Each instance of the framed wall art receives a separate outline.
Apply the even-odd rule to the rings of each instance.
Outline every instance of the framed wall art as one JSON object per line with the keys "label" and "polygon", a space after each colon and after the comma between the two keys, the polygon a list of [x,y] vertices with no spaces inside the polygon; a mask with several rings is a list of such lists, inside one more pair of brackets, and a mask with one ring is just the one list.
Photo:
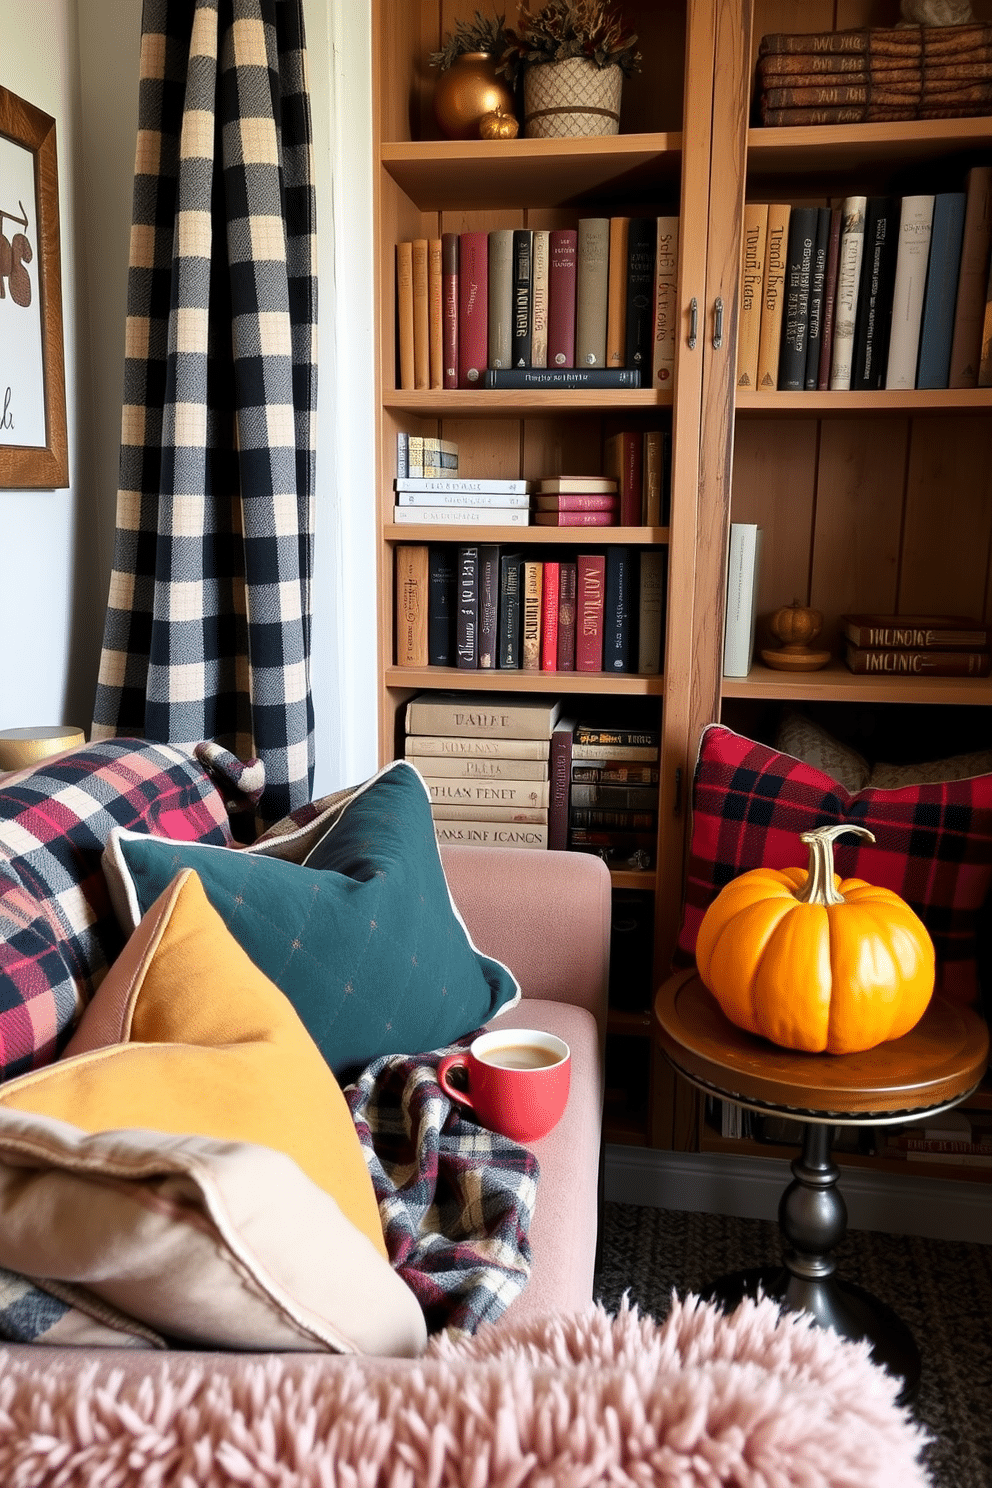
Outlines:
{"label": "framed wall art", "polygon": [[68,476],[57,166],[55,120],[0,85],[0,489],[54,489],[67,486]]}

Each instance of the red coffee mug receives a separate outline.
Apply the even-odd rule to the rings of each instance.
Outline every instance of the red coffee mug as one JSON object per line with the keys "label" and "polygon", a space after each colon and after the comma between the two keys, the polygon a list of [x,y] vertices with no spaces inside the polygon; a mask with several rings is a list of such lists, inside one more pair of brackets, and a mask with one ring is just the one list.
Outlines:
{"label": "red coffee mug", "polygon": [[[563,1114],[568,1098],[570,1075],[570,1053],[568,1045],[555,1035],[532,1029],[508,1028],[491,1030],[477,1037],[466,1051],[447,1056],[440,1062],[437,1079],[443,1090],[453,1100],[473,1110],[483,1126],[524,1144],[548,1135]],[[449,1072],[457,1067],[467,1071],[468,1091],[459,1089],[449,1081]]]}

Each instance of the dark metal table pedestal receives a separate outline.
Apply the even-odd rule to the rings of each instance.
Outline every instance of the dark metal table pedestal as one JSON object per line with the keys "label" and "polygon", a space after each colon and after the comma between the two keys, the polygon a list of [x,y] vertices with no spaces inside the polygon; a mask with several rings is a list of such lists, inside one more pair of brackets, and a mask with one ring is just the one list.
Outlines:
{"label": "dark metal table pedestal", "polygon": [[890,1308],[862,1288],[836,1279],[833,1253],[846,1233],[847,1208],[838,1186],[839,1170],[831,1159],[832,1126],[809,1122],[804,1125],[803,1152],[791,1165],[794,1178],[779,1203],[779,1223],[786,1245],[783,1267],[754,1267],[725,1276],[709,1286],[702,1295],[731,1311],[745,1296],[767,1295],[782,1302],[789,1310],[810,1312],[818,1324],[853,1340],[868,1339],[874,1360],[904,1381],[898,1402],[905,1405],[914,1399],[920,1382],[921,1356],[909,1328]]}

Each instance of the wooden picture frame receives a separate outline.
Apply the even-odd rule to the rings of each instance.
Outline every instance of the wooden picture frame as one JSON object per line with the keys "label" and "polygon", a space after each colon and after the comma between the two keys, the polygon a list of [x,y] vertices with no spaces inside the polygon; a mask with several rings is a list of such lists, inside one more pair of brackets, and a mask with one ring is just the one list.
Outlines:
{"label": "wooden picture frame", "polygon": [[0,489],[56,489],[68,486],[68,461],[61,281],[59,212],[55,119],[0,85]]}

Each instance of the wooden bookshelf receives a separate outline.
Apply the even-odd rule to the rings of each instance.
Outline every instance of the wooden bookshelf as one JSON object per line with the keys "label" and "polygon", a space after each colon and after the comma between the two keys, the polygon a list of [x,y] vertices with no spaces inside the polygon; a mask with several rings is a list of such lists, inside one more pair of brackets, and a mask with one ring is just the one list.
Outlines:
{"label": "wooden bookshelf", "polygon": [[[700,731],[707,722],[753,723],[756,736],[772,744],[776,717],[789,705],[830,707],[836,717],[885,719],[889,707],[919,706],[920,717],[949,719],[941,753],[954,754],[962,709],[992,746],[992,679],[855,677],[839,662],[797,677],[756,664],[745,679],[721,677],[728,524],[757,521],[765,530],[758,617],[797,599],[825,612],[824,643],[836,649],[839,615],[849,611],[951,611],[992,617],[992,389],[863,393],[736,393],[736,346],[743,209],[746,200],[832,205],[851,192],[946,190],[970,164],[992,159],[992,118],[772,130],[750,125],[757,46],[764,32],[896,24],[898,0],[808,0],[801,13],[774,0],[623,0],[624,19],[638,34],[645,70],[624,83],[620,134],[589,139],[450,141],[437,137],[427,57],[458,18],[473,14],[471,0],[374,0],[372,8],[376,315],[379,689],[380,747],[384,761],[399,750],[404,703],[422,687],[554,693],[603,705],[634,701],[654,713],[662,732],[657,868],[648,874],[613,872],[614,888],[644,888],[655,897],[655,981],[666,974],[678,932],[692,774]],[[677,287],[681,332],[672,391],[397,391],[394,252],[397,240],[456,231],[573,226],[581,215],[678,213],[681,249]],[[393,557],[397,543],[470,541],[552,546],[560,555],[616,543],[667,548],[668,580],[664,676],[482,672],[394,666]],[[564,469],[600,469],[604,437],[629,421],[630,427],[672,430],[672,519],[666,528],[578,529],[420,527],[391,521],[397,431],[457,441],[462,474],[538,478]],[[642,1089],[607,1111],[610,1139],[713,1150],[694,1093],[679,1087],[655,1051]],[[651,1044],[634,1015],[612,1014],[611,1036]],[[992,0],[976,0],[977,18],[992,20]],[[722,342],[716,346],[717,300],[723,303]],[[688,339],[694,303],[698,335]]]}

